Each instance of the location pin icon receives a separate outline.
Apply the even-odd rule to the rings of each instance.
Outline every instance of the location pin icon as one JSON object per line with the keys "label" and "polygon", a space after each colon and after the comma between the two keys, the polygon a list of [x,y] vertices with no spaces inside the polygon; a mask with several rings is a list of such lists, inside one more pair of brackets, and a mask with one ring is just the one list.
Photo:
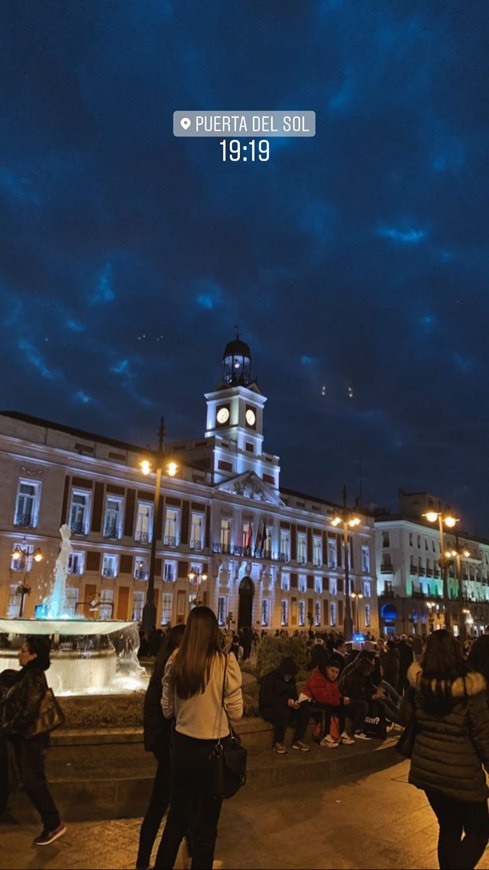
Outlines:
{"label": "location pin icon", "polygon": [[191,121],[189,118],[185,117],[180,120],[180,123],[183,129],[186,130],[191,126]]}

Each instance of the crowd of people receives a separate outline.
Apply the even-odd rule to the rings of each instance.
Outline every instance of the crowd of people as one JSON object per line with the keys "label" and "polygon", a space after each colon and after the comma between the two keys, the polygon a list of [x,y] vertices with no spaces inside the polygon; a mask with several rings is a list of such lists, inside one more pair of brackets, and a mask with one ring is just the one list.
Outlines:
{"label": "crowd of people", "polygon": [[[316,633],[311,630],[303,637],[308,659],[305,668],[287,654],[259,680],[259,714],[273,726],[273,751],[285,756],[287,727],[292,729],[291,749],[309,753],[308,728],[321,749],[333,749],[371,738],[369,726],[383,724],[390,730],[405,727],[412,737],[409,783],[424,791],[439,824],[438,857],[441,870],[471,870],[481,858],[489,839],[488,789],[485,770],[489,770],[489,633],[463,644],[447,630],[437,630],[426,638],[405,637],[368,638],[360,644],[348,643],[337,632]],[[213,752],[217,742],[230,740],[229,719],[238,720],[243,714],[241,662],[256,656],[262,638],[254,631],[222,631],[212,610],[200,605],[192,610],[186,625],[178,625],[162,633],[144,703],[144,749],[153,753],[157,764],[152,791],[140,831],[136,868],[147,870],[163,818],[167,814],[154,865],[155,870],[174,867],[180,846],[185,850],[192,867],[207,870],[217,866],[214,856],[222,800],[213,791]],[[0,815],[6,809],[9,789],[17,776],[42,819],[43,829],[33,844],[46,845],[61,837],[66,830],[47,783],[44,762],[50,734],[33,735],[47,688],[46,672],[50,664],[48,643],[42,638],[26,638],[19,655],[20,669],[0,673],[0,763],[5,774],[0,778]]]}

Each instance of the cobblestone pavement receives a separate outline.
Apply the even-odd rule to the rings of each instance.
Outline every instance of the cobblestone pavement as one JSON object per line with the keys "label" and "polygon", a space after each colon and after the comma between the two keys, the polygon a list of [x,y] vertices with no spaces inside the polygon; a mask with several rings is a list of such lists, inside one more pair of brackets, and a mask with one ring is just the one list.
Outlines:
{"label": "cobblestone pavement", "polygon": [[[294,870],[298,868],[330,870],[384,868],[431,870],[438,867],[436,857],[437,824],[423,794],[407,783],[408,762],[404,761],[388,769],[363,776],[345,777],[332,783],[306,783],[256,790],[246,787],[223,806],[216,855],[226,870]],[[140,819],[125,819],[113,821],[69,823],[66,835],[50,846],[40,848],[31,846],[33,836],[39,832],[39,827],[3,824],[0,829],[0,868],[16,870],[76,870],[119,870],[134,868]],[[478,866],[483,870],[489,870],[489,849]]]}

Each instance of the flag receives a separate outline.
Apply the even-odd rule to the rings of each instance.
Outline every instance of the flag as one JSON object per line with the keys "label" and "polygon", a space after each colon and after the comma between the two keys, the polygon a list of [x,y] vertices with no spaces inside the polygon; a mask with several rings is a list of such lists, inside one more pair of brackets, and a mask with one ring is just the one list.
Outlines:
{"label": "flag", "polygon": [[256,537],[254,550],[255,554],[261,554],[263,549],[263,545],[262,518],[260,520]]}
{"label": "flag", "polygon": [[248,549],[251,547],[252,537],[252,526],[251,519],[250,519],[247,532],[246,534],[245,543],[245,548]]}

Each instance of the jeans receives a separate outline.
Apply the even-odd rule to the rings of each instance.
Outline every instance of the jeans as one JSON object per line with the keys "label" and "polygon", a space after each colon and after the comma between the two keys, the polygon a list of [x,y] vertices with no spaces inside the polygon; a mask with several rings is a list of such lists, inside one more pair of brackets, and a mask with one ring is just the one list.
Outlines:
{"label": "jeans", "polygon": [[159,751],[158,763],[150,799],[140,830],[139,845],[136,866],[139,870],[145,870],[149,867],[152,849],[157,836],[160,824],[169,803],[170,791],[170,753],[169,746]]}
{"label": "jeans", "polygon": [[480,802],[463,801],[451,798],[432,790],[426,790],[426,796],[438,820],[439,825],[438,856],[440,870],[473,870],[483,854],[489,839],[489,820],[487,800]]}
{"label": "jeans", "polygon": [[26,793],[41,817],[44,829],[52,831],[60,825],[60,815],[49,790],[45,772],[45,757],[49,743],[49,734],[42,734],[25,741],[21,736],[15,735],[10,738],[14,746],[20,776]]}
{"label": "jeans", "polygon": [[261,713],[263,719],[273,724],[274,728],[274,742],[283,743],[285,738],[286,729],[288,725],[294,726],[295,730],[293,742],[302,740],[305,734],[309,720],[310,712],[308,708],[309,702],[303,702],[297,710],[287,706],[279,706],[272,708],[264,708]]}
{"label": "jeans", "polygon": [[170,780],[170,810],[155,861],[155,870],[172,870],[182,838],[191,830],[192,870],[211,870],[213,861],[218,822],[223,801],[214,797],[212,786],[213,765],[210,755],[216,744],[217,740],[201,740],[192,738],[175,731],[172,738],[172,750]]}

